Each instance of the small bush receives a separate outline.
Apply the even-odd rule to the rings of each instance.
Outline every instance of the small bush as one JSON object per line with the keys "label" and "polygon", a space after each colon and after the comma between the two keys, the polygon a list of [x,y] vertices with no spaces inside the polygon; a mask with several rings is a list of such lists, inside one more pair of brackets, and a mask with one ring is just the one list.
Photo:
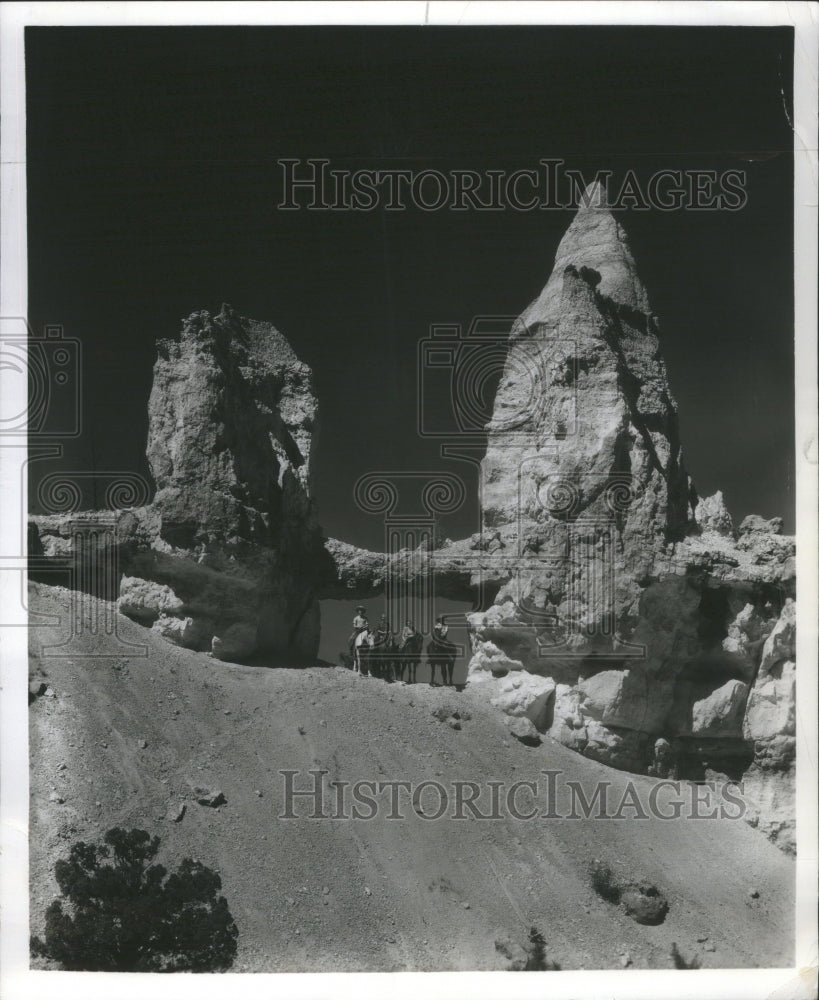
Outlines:
{"label": "small bush", "polygon": [[675,968],[679,970],[692,970],[699,969],[701,965],[699,958],[695,955],[690,961],[686,961],[679,951],[675,942],[671,943],[671,957]]}
{"label": "small bush", "polygon": [[64,970],[129,972],[224,971],[232,965],[236,955],[238,931],[224,897],[217,895],[222,885],[218,873],[190,858],[183,859],[177,872],[169,875],[163,865],[153,864],[160,842],[143,830],[114,828],[106,833],[100,846],[79,842],[72,845],[68,860],[58,860],[54,870],[62,896],[51,903],[46,912],[45,942],[35,936],[31,939],[31,952],[58,962]]}
{"label": "small bush", "polygon": [[610,903],[619,904],[621,896],[621,888],[616,877],[609,866],[595,860],[590,869],[590,878],[592,886],[597,894]]}
{"label": "small bush", "polygon": [[545,948],[545,939],[535,926],[532,926],[529,933],[529,941],[527,949],[528,956],[524,971],[560,971],[560,965],[547,959]]}

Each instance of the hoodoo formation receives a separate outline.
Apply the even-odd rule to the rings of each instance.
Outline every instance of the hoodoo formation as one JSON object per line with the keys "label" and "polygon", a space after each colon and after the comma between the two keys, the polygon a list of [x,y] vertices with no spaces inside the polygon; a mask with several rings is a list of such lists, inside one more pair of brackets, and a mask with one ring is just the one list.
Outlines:
{"label": "hoodoo formation", "polygon": [[[783,536],[781,520],[749,516],[735,527],[720,494],[701,499],[685,469],[674,400],[668,384],[657,323],[621,223],[604,207],[604,190],[591,187],[556,253],[550,280],[513,326],[481,466],[481,530],[431,553],[438,594],[472,598],[482,582],[493,603],[469,616],[473,649],[467,681],[506,713],[527,716],[537,729],[586,756],[625,770],[645,772],[652,766],[656,740],[664,740],[680,778],[742,777],[751,821],[787,851],[794,844],[794,539]],[[243,318],[226,305],[218,315],[196,312],[184,322],[180,341],[160,341],[149,407],[148,457],[157,492],[151,505],[115,513],[119,610],[176,644],[238,662],[259,651],[315,657],[319,634],[319,597],[368,596],[383,590],[387,557],[320,535],[310,477],[310,459],[318,412],[309,370],[274,326]],[[94,514],[37,515],[35,545],[46,557],[74,559],[71,525]]]}

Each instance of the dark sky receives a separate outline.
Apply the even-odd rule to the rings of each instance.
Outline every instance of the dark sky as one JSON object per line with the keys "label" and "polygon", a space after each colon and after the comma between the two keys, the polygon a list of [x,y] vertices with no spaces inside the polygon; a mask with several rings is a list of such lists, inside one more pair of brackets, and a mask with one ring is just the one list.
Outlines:
{"label": "dark sky", "polygon": [[[659,168],[747,170],[748,204],[738,212],[626,212],[621,216],[661,325],[661,340],[680,414],[686,464],[702,496],[721,487],[736,521],[749,512],[782,516],[793,531],[793,304],[791,76],[793,35],[790,29],[522,28],[158,28],[26,29],[30,325],[57,324],[82,342],[84,431],[58,463],[34,463],[35,474],[90,468],[147,472],[144,451],[155,338],[177,335],[182,316],[229,301],[242,314],[274,322],[313,370],[323,419],[315,473],[321,520],[328,533],[378,548],[383,533],[376,518],[356,510],[351,491],[361,473],[382,469],[447,469],[468,475],[468,466],[439,459],[438,444],[416,433],[416,351],[432,323],[468,323],[475,314],[517,315],[540,290],[572,212],[281,212],[281,157],[326,157],[337,168],[532,169],[541,157],[559,157],[591,178],[598,169],[633,170],[644,183]],[[443,528],[452,538],[476,530],[474,496]]]}

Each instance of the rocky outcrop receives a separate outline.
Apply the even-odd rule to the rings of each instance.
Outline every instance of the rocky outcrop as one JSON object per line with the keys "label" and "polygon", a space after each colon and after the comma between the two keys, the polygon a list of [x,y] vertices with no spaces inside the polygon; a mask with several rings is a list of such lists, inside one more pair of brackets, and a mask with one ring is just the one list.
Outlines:
{"label": "rocky outcrop", "polygon": [[[129,510],[38,517],[30,543],[38,558],[115,567],[118,608],[170,641],[229,660],[244,660],[260,648],[314,657],[319,642],[319,597],[366,597],[384,592],[387,580],[433,574],[438,596],[475,599],[482,609],[469,617],[473,651],[467,683],[478,686],[522,730],[546,733],[579,752],[616,767],[645,773],[659,738],[670,756],[663,766],[685,778],[744,777],[753,821],[787,850],[792,846],[794,731],[794,541],[782,535],[782,521],[751,515],[736,528],[721,493],[701,499],[685,470],[676,409],[663,362],[659,327],[622,227],[593,188],[561,242],[549,282],[513,325],[480,473],[481,526],[473,536],[426,551],[403,551],[389,557],[321,536],[315,514],[310,473],[317,407],[309,371],[274,327],[239,316],[226,305],[218,315],[195,313],[184,322],[180,341],[160,341],[149,408],[148,457],[157,488],[153,503]],[[83,587],[101,579],[97,570],[84,576]],[[78,536],[95,541],[78,549]]]}
{"label": "rocky outcrop", "polygon": [[[118,575],[115,587],[119,611],[152,628],[169,641],[228,660],[244,660],[260,649],[311,657],[316,655],[319,638],[318,580],[326,560],[312,498],[311,455],[318,411],[310,369],[299,360],[282,334],[270,324],[244,318],[225,305],[219,313],[195,312],[183,324],[179,341],[160,340],[149,404],[147,455],[157,490],[150,506],[125,510],[37,516],[38,544],[46,557],[77,561],[81,577],[84,562],[100,561],[100,546],[107,546]],[[84,523],[92,533],[97,521],[109,527],[87,553],[77,547]]]}
{"label": "rocky outcrop", "polygon": [[524,714],[541,730],[586,755],[621,768],[646,772],[657,737],[669,740],[682,777],[744,776],[752,782],[758,823],[788,847],[792,822],[781,812],[792,755],[792,659],[788,651],[795,583],[793,539],[782,536],[782,520],[747,516],[736,530],[721,493],[700,499],[685,470],[674,403],[662,358],[658,325],[623,230],[592,189],[558,248],[554,269],[543,291],[512,327],[506,365],[497,392],[482,469],[483,524],[477,548],[485,554],[483,570],[501,581],[493,606],[470,617],[473,647],[468,679],[513,716]]}
{"label": "rocky outcrop", "polygon": [[750,821],[757,825],[772,839],[788,850],[795,850],[794,828],[795,818],[795,603],[787,599],[778,621],[764,642],[757,673],[748,697],[743,723],[743,735],[753,749],[753,763],[744,776],[745,788],[752,807]]}
{"label": "rocky outcrop", "polygon": [[401,550],[391,555],[364,549],[336,539],[324,539],[324,555],[323,572],[318,584],[322,597],[338,599],[372,597],[383,593],[390,573],[410,583],[419,576],[434,575],[435,591],[438,596],[458,600],[471,600],[476,596],[480,582],[490,580],[497,588],[510,572],[511,566],[501,562],[493,574],[482,573],[475,559],[475,545],[473,539],[446,542],[442,547],[434,549]]}

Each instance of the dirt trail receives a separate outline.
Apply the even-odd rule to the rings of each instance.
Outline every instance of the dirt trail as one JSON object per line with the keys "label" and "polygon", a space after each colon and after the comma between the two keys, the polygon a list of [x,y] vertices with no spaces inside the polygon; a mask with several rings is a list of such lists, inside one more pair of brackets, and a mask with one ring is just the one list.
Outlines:
{"label": "dirt trail", "polygon": [[[488,781],[538,780],[544,788],[543,768],[559,770],[558,803],[566,780],[580,781],[590,798],[596,781],[608,781],[610,801],[617,803],[631,779],[645,804],[654,782],[596,764],[550,741],[533,750],[512,739],[501,715],[472,692],[456,693],[423,685],[389,685],[335,668],[284,669],[232,666],[169,645],[124,618],[117,619],[120,637],[148,646],[148,657],[124,656],[113,637],[86,636],[70,658],[41,657],[40,644],[59,641],[61,628],[32,628],[32,676],[45,679],[55,695],[36,699],[30,711],[32,930],[41,933],[44,908],[56,893],[52,864],[76,838],[95,839],[113,825],[138,826],[160,835],[166,865],[188,854],[218,869],[240,933],[237,971],[453,970],[503,968],[493,942],[504,935],[522,941],[533,923],[544,933],[548,957],[565,968],[621,968],[628,955],[634,967],[669,968],[671,942],[707,967],[784,966],[792,964],[794,863],[741,820],[516,819],[503,807],[501,819],[452,818],[455,780],[483,782],[479,809],[488,812]],[[308,819],[311,803],[302,796],[293,806],[299,818],[284,821],[284,770],[297,771],[296,788],[309,788],[311,767],[328,770],[324,812],[333,814],[340,782],[437,780],[450,794],[449,807],[441,820],[419,818],[404,792],[399,801],[404,820],[389,819],[389,797],[377,796],[380,812],[371,820]],[[592,891],[587,870],[597,857],[623,876],[654,882],[671,903],[661,926],[641,926]],[[33,584],[31,610],[68,616],[69,591]],[[220,788],[228,801],[216,810],[195,803],[190,785]],[[431,713],[444,704],[472,716],[457,731]],[[437,798],[428,790],[421,804],[431,811]],[[187,806],[181,822],[171,819],[181,802]],[[517,798],[522,811],[532,805],[525,792]]]}

